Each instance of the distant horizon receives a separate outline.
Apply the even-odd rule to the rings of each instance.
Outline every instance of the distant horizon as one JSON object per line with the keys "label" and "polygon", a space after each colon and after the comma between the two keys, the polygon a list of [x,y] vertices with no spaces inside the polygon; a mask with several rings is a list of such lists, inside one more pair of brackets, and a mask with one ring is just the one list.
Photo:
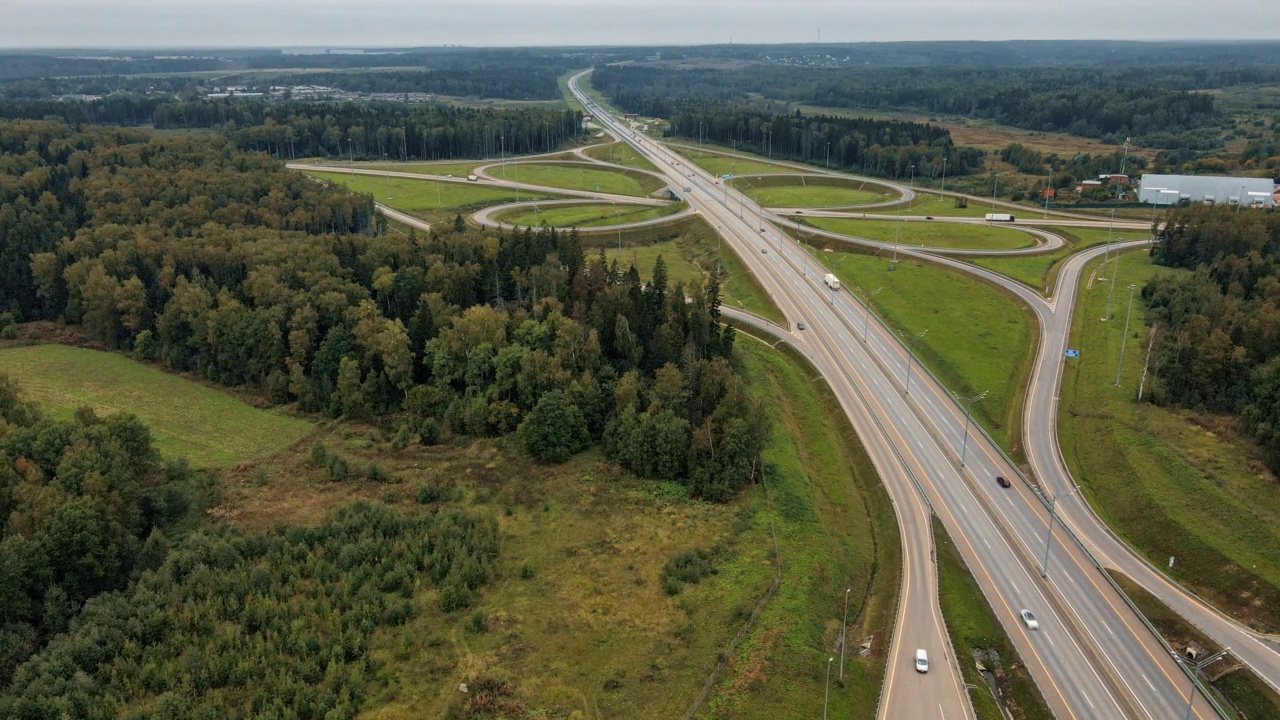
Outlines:
{"label": "distant horizon", "polygon": [[496,49],[505,50],[528,49],[546,50],[557,49],[612,49],[726,47],[735,46],[752,47],[849,46],[866,45],[975,43],[990,44],[1017,43],[1065,43],[1206,44],[1280,44],[1280,37],[1237,38],[1224,37],[1206,38],[1171,37],[1167,38],[1063,38],[952,39],[833,41],[648,43],[483,45],[477,44],[371,45],[366,44],[232,45],[75,45],[7,46],[0,43],[0,53],[12,53],[24,51],[206,51],[229,50],[240,52],[250,51],[313,50],[321,53],[327,50],[355,50],[406,53],[423,50],[453,49],[476,50]]}

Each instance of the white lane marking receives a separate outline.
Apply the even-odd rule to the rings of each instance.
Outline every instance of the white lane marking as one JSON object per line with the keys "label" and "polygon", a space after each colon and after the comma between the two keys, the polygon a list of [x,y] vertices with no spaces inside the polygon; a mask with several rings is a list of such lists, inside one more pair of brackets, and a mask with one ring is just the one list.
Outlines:
{"label": "white lane marking", "polygon": [[1142,676],[1145,682],[1146,682],[1153,692],[1157,692],[1154,686],[1144,673]]}
{"label": "white lane marking", "polygon": [[1091,709],[1096,709],[1096,706],[1092,702],[1088,695],[1086,693],[1081,692],[1080,695],[1084,698]]}
{"label": "white lane marking", "polygon": [[1020,589],[1018,588],[1017,584],[1010,580],[1010,584],[1014,589],[1016,593],[1020,595],[1021,593]]}
{"label": "white lane marking", "polygon": [[985,546],[990,550],[991,546],[988,540],[984,537],[983,536],[982,540]]}

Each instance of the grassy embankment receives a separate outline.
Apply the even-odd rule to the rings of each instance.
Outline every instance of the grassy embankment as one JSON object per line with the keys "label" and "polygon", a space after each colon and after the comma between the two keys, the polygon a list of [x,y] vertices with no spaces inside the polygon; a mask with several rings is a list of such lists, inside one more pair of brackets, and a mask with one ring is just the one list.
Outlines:
{"label": "grassy embankment", "polygon": [[[1108,228],[1046,227],[1045,229],[1060,235],[1067,241],[1067,245],[1059,250],[1049,253],[1010,257],[972,257],[966,259],[971,263],[1000,273],[1025,284],[1047,296],[1051,294],[1056,286],[1058,273],[1062,264],[1070,255],[1087,248],[1106,243],[1108,239]],[[1123,240],[1143,239],[1147,234],[1141,231],[1111,231],[1112,242],[1119,242]]]}
{"label": "grassy embankment", "polygon": [[741,154],[733,155],[727,148],[722,152],[715,152],[689,147],[683,145],[677,146],[670,147],[680,155],[687,158],[699,167],[715,175],[731,174],[736,175],[743,175],[781,173],[798,174],[805,172],[801,169],[772,163],[764,159]]}
{"label": "grassy embankment", "polygon": [[[1280,493],[1276,493],[1276,480],[1258,459],[1258,450],[1235,434],[1231,420],[1135,402],[1150,334],[1141,300],[1134,301],[1119,388],[1115,384],[1130,282],[1142,287],[1153,274],[1179,271],[1152,266],[1144,249],[1121,255],[1110,322],[1098,321],[1105,314],[1110,285],[1101,279],[1106,274],[1087,272],[1083,278],[1069,347],[1080,349],[1081,358],[1070,361],[1064,373],[1059,416],[1060,439],[1064,458],[1096,511],[1109,526],[1158,567],[1218,607],[1260,629],[1275,632],[1280,628]],[[1173,569],[1166,568],[1170,555],[1176,557]]]}
{"label": "grassy embankment", "polygon": [[670,216],[682,211],[688,206],[682,203],[673,203],[662,207],[627,205],[594,204],[566,206],[551,206],[534,212],[528,208],[517,208],[509,212],[495,213],[494,219],[524,227],[537,227],[544,225],[561,228],[580,227],[587,228],[639,222]]}
{"label": "grassy embankment", "polygon": [[[459,183],[372,176],[306,171],[309,174],[359,193],[371,193],[376,201],[431,223],[452,222],[455,216],[461,214],[464,218],[483,208],[516,200],[516,190],[478,183]],[[544,199],[551,196],[521,191],[520,200]]]}
{"label": "grassy embankment", "polygon": [[[327,481],[309,462],[309,448],[294,448],[244,473],[270,476],[265,484],[229,477],[224,514],[249,531],[287,524],[309,524],[353,500],[381,501],[411,509],[421,484],[440,488],[444,507],[463,506],[497,514],[503,540],[496,579],[477,594],[477,604],[462,614],[439,612],[434,590],[423,587],[414,593],[415,614],[405,627],[376,633],[372,643],[374,665],[365,716],[382,720],[443,716],[467,702],[457,683],[493,679],[505,681],[528,713],[591,718],[679,717],[697,696],[720,657],[774,580],[777,565],[770,527],[776,528],[782,575],[780,588],[733,651],[697,718],[767,718],[820,712],[826,660],[838,636],[844,589],[852,587],[849,638],[874,637],[872,656],[846,658],[846,684],[832,683],[831,710],[845,716],[875,705],[884,672],[883,648],[892,622],[900,561],[891,505],[826,385],[811,382],[813,369],[744,335],[738,359],[776,424],[765,458],[771,468],[766,485],[750,487],[725,506],[688,501],[677,486],[636,480],[616,470],[594,449],[556,467],[533,464],[506,439],[391,451],[379,432],[338,425],[324,437],[330,451],[383,464],[393,479],[389,484]],[[663,564],[694,547],[711,551],[716,572],[670,596],[659,581]]]}
{"label": "grassy embankment", "polygon": [[879,218],[872,220],[850,219],[823,217],[805,217],[803,222],[828,231],[891,243],[896,239],[901,245],[969,249],[1010,249],[1030,247],[1035,244],[1035,237],[1008,227],[990,224],[949,223],[941,222],[895,222]]}
{"label": "grassy embankment", "polygon": [[940,602],[951,640],[976,713],[980,720],[1004,720],[1004,716],[986,681],[973,663],[974,650],[997,651],[1004,672],[996,681],[1008,708],[1017,720],[1049,719],[1053,718],[1042,696],[1000,623],[942,524],[935,518],[933,523],[938,569]]}
{"label": "grassy embankment", "polygon": [[586,155],[607,162],[635,169],[651,171],[656,171],[656,167],[646,158],[630,145],[622,142],[614,142],[594,147],[584,151]]}
{"label": "grassy embankment", "polygon": [[780,324],[784,323],[784,317],[762,286],[747,270],[741,259],[728,245],[720,243],[714,230],[700,217],[693,217],[668,224],[622,232],[623,243],[620,252],[608,235],[583,235],[584,242],[595,243],[604,248],[609,259],[617,259],[623,267],[634,263],[644,279],[648,279],[657,256],[662,255],[667,266],[669,279],[687,282],[698,280],[719,267],[722,301],[725,305],[748,310]]}
{"label": "grassy embankment", "polygon": [[[1009,295],[981,280],[928,263],[906,260],[897,263],[893,272],[889,272],[890,260],[883,252],[878,256],[852,252],[814,252],[851,292],[870,302],[873,311],[891,327],[910,338],[907,343],[946,387],[964,397],[987,391],[987,397],[973,406],[973,417],[1008,451],[1018,455],[1021,409],[1036,340],[1037,326],[1030,312]],[[891,368],[900,381],[905,377],[906,367]],[[927,331],[922,338],[911,337]]]}
{"label": "grassy embankment", "polygon": [[644,173],[623,169],[610,169],[580,162],[576,164],[528,163],[521,162],[495,166],[486,171],[493,178],[548,187],[645,197],[667,186],[661,179]]}
{"label": "grassy embankment", "polygon": [[928,194],[924,191],[920,191],[913,201],[898,208],[893,206],[869,209],[867,214],[889,215],[947,217],[975,217],[980,218],[991,212],[1012,212],[1016,216],[1018,212],[1000,208],[994,209],[975,200],[970,201],[965,208],[957,208],[953,197]]}
{"label": "grassy embankment", "polygon": [[[1199,645],[1208,656],[1221,650],[1219,646],[1122,573],[1110,571],[1111,575],[1157,630],[1175,650],[1182,651],[1190,642]],[[1263,718],[1280,717],[1280,696],[1256,675],[1247,669],[1241,669],[1224,676],[1212,683],[1221,704],[1234,709],[1244,718]],[[1226,659],[1205,669],[1207,673],[1214,674],[1233,661]]]}
{"label": "grassy embankment", "polygon": [[221,392],[115,354],[80,348],[52,344],[0,349],[0,370],[16,380],[29,398],[37,401],[45,412],[58,419],[71,419],[76,409],[86,405],[102,415],[120,411],[132,412],[150,427],[157,448],[167,457],[186,456],[195,467],[227,466],[235,462],[272,455],[311,433],[315,427],[307,421],[257,409]]}
{"label": "grassy embankment", "polygon": [[[401,172],[427,175],[450,176],[457,178],[465,178],[473,172],[474,168],[485,163],[487,161],[468,161],[466,162],[428,163],[363,164],[359,163],[354,164],[356,169]],[[333,164],[347,165],[345,163],[328,163]]]}
{"label": "grassy embankment", "polygon": [[[749,197],[765,207],[800,208],[850,207],[883,201],[890,198],[881,193],[849,187],[805,184],[780,185],[775,183],[764,185],[758,184],[759,178],[738,178],[733,181],[734,186],[742,191]],[[803,179],[804,175],[796,178]]]}

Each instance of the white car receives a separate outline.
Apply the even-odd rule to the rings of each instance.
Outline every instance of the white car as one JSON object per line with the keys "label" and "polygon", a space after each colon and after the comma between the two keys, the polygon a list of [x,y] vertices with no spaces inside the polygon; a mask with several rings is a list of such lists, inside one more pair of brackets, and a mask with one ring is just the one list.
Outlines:
{"label": "white car", "polygon": [[929,668],[929,663],[927,651],[923,649],[917,649],[915,657],[915,669],[921,673],[927,673]]}
{"label": "white car", "polygon": [[1027,609],[1022,609],[1019,614],[1026,627],[1030,630],[1038,630],[1040,626],[1038,621],[1033,612]]}

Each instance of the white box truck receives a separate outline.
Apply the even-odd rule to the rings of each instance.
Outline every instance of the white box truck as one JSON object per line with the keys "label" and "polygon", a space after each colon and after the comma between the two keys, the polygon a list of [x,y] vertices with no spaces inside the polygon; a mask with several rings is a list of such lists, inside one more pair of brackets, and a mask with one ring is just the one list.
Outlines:
{"label": "white box truck", "polygon": [[993,222],[1015,222],[1015,215],[1004,213],[989,213],[985,215],[986,221]]}
{"label": "white box truck", "polygon": [[840,290],[840,280],[833,274],[827,273],[823,279],[826,285],[833,290]]}

